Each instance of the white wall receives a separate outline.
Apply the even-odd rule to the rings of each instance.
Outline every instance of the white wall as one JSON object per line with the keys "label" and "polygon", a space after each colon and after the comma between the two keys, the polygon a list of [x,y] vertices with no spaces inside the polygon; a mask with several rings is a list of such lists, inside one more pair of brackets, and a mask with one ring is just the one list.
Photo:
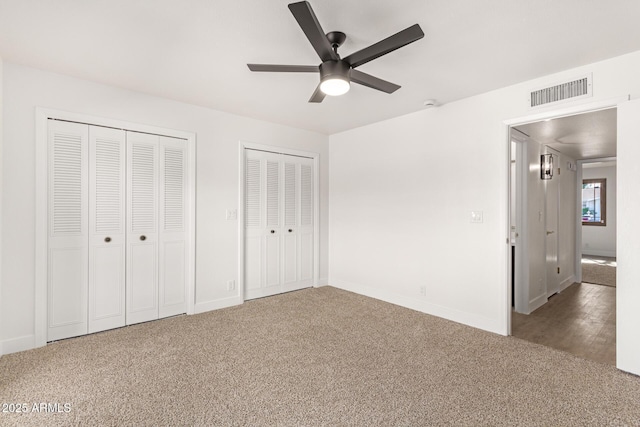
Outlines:
{"label": "white wall", "polygon": [[3,191],[2,230],[2,295],[11,295],[1,301],[1,322],[5,326],[1,338],[6,353],[32,347],[34,334],[35,168],[35,110],[37,106],[125,121],[193,132],[197,133],[196,248],[196,310],[200,311],[231,304],[239,300],[235,294],[226,290],[227,280],[237,280],[238,260],[238,221],[226,221],[225,209],[238,209],[239,185],[239,140],[320,153],[320,283],[326,283],[328,270],[327,242],[328,238],[328,136],[150,96],[13,64],[5,63],[3,80],[4,86],[4,125]]}
{"label": "white wall", "polygon": [[[508,333],[509,308],[507,266],[508,208],[508,139],[506,123],[515,123],[536,113],[542,118],[549,117],[559,110],[627,95],[640,96],[640,51],[631,54],[516,85],[416,113],[330,136],[330,216],[329,283],[484,329],[504,334]],[[528,92],[534,88],[571,79],[585,73],[593,73],[593,97],[533,111],[527,107]],[[479,224],[470,222],[470,211],[483,211],[485,221]]]}
{"label": "white wall", "polygon": [[[2,230],[2,218],[3,194],[3,120],[3,76],[3,61],[0,56],[0,241],[1,243],[3,237]],[[2,303],[3,300],[2,295],[2,283],[1,279],[2,275],[2,245],[0,244],[0,357],[3,353],[3,342],[1,337],[3,336]]]}
{"label": "white wall", "polygon": [[582,253],[588,255],[594,255],[616,257],[617,207],[617,197],[616,199],[617,187],[616,166],[598,167],[589,167],[588,163],[583,165],[583,179],[587,179],[606,178],[606,226],[582,226]]}

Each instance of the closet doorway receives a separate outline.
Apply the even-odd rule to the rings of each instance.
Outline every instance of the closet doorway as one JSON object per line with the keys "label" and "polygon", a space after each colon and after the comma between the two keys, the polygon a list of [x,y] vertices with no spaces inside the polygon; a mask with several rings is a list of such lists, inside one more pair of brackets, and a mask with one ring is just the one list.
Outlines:
{"label": "closet doorway", "polygon": [[239,275],[242,284],[241,291],[245,300],[269,296],[310,287],[317,284],[318,264],[318,199],[317,154],[251,144],[242,144],[241,150],[241,206],[240,231],[241,263]]}
{"label": "closet doorway", "polygon": [[36,123],[36,320],[36,347],[48,342],[184,313],[193,313],[194,280],[195,164],[194,148],[195,134],[53,110],[38,109]]}

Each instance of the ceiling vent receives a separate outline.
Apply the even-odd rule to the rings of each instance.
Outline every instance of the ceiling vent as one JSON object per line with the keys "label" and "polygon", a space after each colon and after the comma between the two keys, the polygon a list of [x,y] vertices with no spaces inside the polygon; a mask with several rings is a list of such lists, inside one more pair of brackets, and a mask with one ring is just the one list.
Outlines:
{"label": "ceiling vent", "polygon": [[534,108],[564,101],[574,100],[592,96],[592,75],[590,74],[577,79],[552,86],[534,90],[530,92],[529,103],[529,108]]}

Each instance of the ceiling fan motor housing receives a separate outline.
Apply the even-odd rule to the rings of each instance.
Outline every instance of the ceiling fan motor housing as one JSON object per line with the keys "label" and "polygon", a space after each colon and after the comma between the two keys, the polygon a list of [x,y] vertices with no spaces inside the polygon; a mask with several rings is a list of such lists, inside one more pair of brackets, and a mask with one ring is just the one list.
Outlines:
{"label": "ceiling fan motor housing", "polygon": [[349,64],[343,60],[335,61],[329,60],[331,61],[326,61],[320,64],[320,71],[321,81],[333,78],[340,78],[344,80],[350,81],[350,76],[351,68]]}

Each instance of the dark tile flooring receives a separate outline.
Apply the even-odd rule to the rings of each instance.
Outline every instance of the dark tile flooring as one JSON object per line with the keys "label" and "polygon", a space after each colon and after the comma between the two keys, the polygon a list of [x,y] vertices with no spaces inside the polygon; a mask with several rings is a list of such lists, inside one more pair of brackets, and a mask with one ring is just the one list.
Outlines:
{"label": "dark tile flooring", "polygon": [[574,283],[562,292],[551,297],[547,303],[529,315],[512,312],[512,335],[519,338],[571,353],[580,357],[616,366],[616,288],[607,286],[584,283]]}

